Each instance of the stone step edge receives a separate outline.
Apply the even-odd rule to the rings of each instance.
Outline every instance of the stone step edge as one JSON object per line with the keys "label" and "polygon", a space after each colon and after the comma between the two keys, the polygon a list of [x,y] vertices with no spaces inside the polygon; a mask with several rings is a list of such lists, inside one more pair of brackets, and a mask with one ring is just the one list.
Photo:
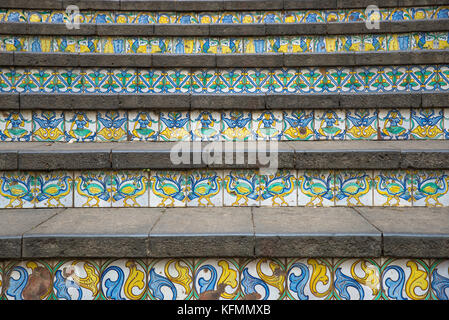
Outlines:
{"label": "stone step edge", "polygon": [[[173,142],[132,142],[64,143],[28,142],[2,142],[0,146],[0,170],[38,171],[45,170],[123,170],[164,169],[168,170],[215,169],[255,169],[267,167],[266,159],[258,156],[256,142],[251,143],[215,142],[214,147],[223,150],[219,161],[212,162],[202,155],[203,149],[211,143]],[[380,141],[280,141],[276,144],[277,150],[277,169],[310,169],[321,170],[380,169],[384,170],[407,169],[449,169],[449,140]],[[188,163],[173,163],[171,156],[172,150],[187,152]],[[244,159],[243,164],[236,161],[236,150],[232,155],[232,162],[230,156],[225,154],[226,146],[235,150],[239,149],[239,154],[243,153]],[[275,158],[275,153],[269,155],[271,160]],[[270,145],[265,145],[265,150],[270,150]]]}
{"label": "stone step edge", "polygon": [[414,6],[446,5],[448,1],[440,0],[378,0],[374,2],[371,0],[351,1],[345,0],[239,0],[179,0],[175,1],[159,0],[149,0],[145,1],[139,0],[41,0],[37,1],[21,0],[2,0],[1,8],[46,9],[60,9],[64,10],[68,5],[76,5],[82,10],[127,10],[180,11],[209,11],[234,10],[238,11],[243,10],[266,10],[299,9],[341,9],[364,8],[370,5],[375,4],[380,8],[391,7]]}
{"label": "stone step edge", "polygon": [[0,52],[0,66],[33,67],[125,67],[129,68],[136,67],[143,68],[147,67],[176,68],[180,67],[191,68],[220,68],[241,67],[252,68],[263,67],[267,68],[288,67],[326,67],[402,65],[449,64],[449,50],[423,50],[418,51],[372,52],[347,52],[325,53],[299,53],[295,54],[283,53],[249,54],[116,54],[86,53],[43,53],[21,52]]}
{"label": "stone step edge", "polygon": [[46,209],[20,209],[0,210],[0,258],[27,259],[31,258],[138,257],[164,258],[173,257],[368,257],[449,258],[449,228],[446,222],[449,217],[449,210],[445,208],[375,208],[371,207],[297,208],[244,207],[237,210],[231,208],[199,208],[94,208]]}
{"label": "stone step edge", "polygon": [[114,94],[82,93],[0,93],[0,110],[131,110],[135,109],[148,110],[182,110],[186,111],[199,109],[216,110],[233,109],[244,110],[274,110],[297,109],[314,109],[383,108],[387,106],[397,108],[421,108],[448,107],[449,92],[433,91],[423,92],[373,93],[329,93],[297,94],[285,93],[229,94],[225,93],[217,94],[184,93],[174,94],[138,94],[130,93]]}
{"label": "stone step edge", "polygon": [[420,32],[439,32],[449,30],[449,19],[425,19],[421,20],[387,21],[379,21],[379,28],[368,29],[364,21],[350,22],[310,23],[298,23],[244,24],[108,24],[100,24],[86,23],[80,24],[80,29],[70,29],[63,23],[40,23],[6,22],[0,23],[0,35],[38,35],[49,36],[53,35],[62,36],[92,36],[96,37],[109,36],[129,36],[192,37],[212,37],[235,36],[241,37],[250,36],[264,37],[269,36],[323,35],[378,34]]}

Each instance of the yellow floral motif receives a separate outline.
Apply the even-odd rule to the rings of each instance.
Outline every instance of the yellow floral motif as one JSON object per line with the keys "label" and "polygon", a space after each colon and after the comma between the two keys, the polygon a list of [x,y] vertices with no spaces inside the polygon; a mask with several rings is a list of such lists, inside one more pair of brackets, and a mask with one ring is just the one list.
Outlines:
{"label": "yellow floral motif", "polygon": [[310,284],[309,283],[310,289],[310,290],[314,296],[318,297],[319,298],[323,298],[329,295],[332,289],[331,285],[327,290],[323,292],[319,292],[317,287],[320,282],[324,285],[327,285],[329,282],[329,278],[326,274],[327,269],[326,265],[320,263],[315,259],[309,259],[308,258],[307,263],[313,267]]}
{"label": "yellow floral motif", "polygon": [[268,284],[276,288],[280,291],[280,297],[284,293],[285,271],[281,269],[281,266],[273,261],[269,261],[269,266],[272,271],[272,275],[265,275],[261,269],[261,264],[266,261],[268,261],[269,260],[265,258],[258,260],[256,267],[257,273],[262,280]]}
{"label": "yellow floral motif", "polygon": [[[191,286],[192,278],[190,274],[189,273],[190,269],[187,267],[182,266],[178,260],[170,260],[166,263],[165,268],[165,274],[169,280],[175,283],[177,283],[181,285],[185,288],[186,292],[184,293],[188,296],[190,294],[191,290]],[[179,274],[175,277],[170,274],[169,269],[170,265],[172,264],[175,263],[175,268],[178,273]]]}
{"label": "yellow floral motif", "polygon": [[408,296],[414,300],[418,300],[425,299],[426,293],[419,295],[415,293],[416,286],[425,291],[428,289],[429,285],[427,277],[427,272],[420,270],[416,262],[412,261],[408,261],[406,265],[411,269],[411,274],[406,283],[406,292],[407,296]]}
{"label": "yellow floral motif", "polygon": [[128,267],[129,271],[130,271],[124,287],[124,292],[127,298],[133,300],[138,300],[144,295],[145,291],[143,291],[139,295],[135,295],[132,290],[135,286],[136,287],[142,291],[145,287],[145,280],[144,282],[145,275],[142,271],[137,269],[137,264],[133,261],[127,261],[126,263],[126,267]]}
{"label": "yellow floral motif", "polygon": [[[72,277],[77,284],[86,289],[90,291],[91,291],[93,296],[96,296],[98,292],[99,277],[95,269],[90,263],[86,262],[83,265],[86,275],[86,277],[82,278],[75,274],[72,275]],[[72,266],[74,266],[80,261],[73,261]]]}
{"label": "yellow floral motif", "polygon": [[[364,285],[369,287],[372,291],[373,295],[376,296],[379,292],[379,284],[380,282],[379,275],[375,268],[370,266],[367,266],[367,261],[365,260],[359,260],[355,262],[354,262],[351,267],[351,274],[354,279],[360,283]],[[355,272],[355,267],[360,263],[361,263],[361,267],[364,272],[365,272],[365,276],[363,277],[359,277]]]}
{"label": "yellow floral motif", "polygon": [[[223,283],[230,286],[235,289],[238,285],[237,277],[237,273],[236,271],[229,268],[229,266],[228,262],[224,260],[219,260],[218,264],[222,269],[222,273],[218,281],[218,285],[219,284]],[[236,293],[230,294],[226,292],[223,292],[220,296],[226,299],[232,299],[235,297]]]}

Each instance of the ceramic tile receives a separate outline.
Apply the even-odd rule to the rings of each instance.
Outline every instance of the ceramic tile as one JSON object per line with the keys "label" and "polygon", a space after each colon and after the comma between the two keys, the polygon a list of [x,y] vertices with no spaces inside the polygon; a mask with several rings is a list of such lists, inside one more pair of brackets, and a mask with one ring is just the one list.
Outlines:
{"label": "ceramic tile", "polygon": [[147,38],[126,38],[125,41],[125,53],[128,54],[139,53],[143,54],[151,52],[150,51],[150,44]]}
{"label": "ceramic tile", "polygon": [[191,128],[193,141],[218,141],[221,136],[220,132],[221,126],[221,116],[219,112],[199,111],[191,111]]}
{"label": "ceramic tile", "polygon": [[217,300],[235,300],[239,298],[240,294],[240,272],[238,263],[232,259],[202,259],[195,264],[194,284],[195,292],[195,298],[201,300],[210,300],[218,298]]}
{"label": "ceramic tile", "polygon": [[33,111],[32,123],[33,141],[62,141],[64,138],[64,130],[65,132],[64,123],[64,112],[60,111]]}
{"label": "ceramic tile", "polygon": [[415,139],[441,139],[443,136],[443,109],[437,109],[411,109],[411,136]]}
{"label": "ceramic tile", "polygon": [[283,134],[280,140],[314,140],[314,110],[290,110],[288,112],[283,110]]}
{"label": "ceramic tile", "polygon": [[298,170],[298,206],[315,206],[319,207],[324,206],[334,206],[334,171],[327,171],[305,170],[307,171]]}
{"label": "ceramic tile", "polygon": [[422,50],[437,49],[438,47],[438,43],[437,34],[433,33],[417,32],[419,33],[412,33],[411,36],[411,49],[414,50]]}
{"label": "ceramic tile", "polygon": [[199,23],[198,15],[200,15],[198,13],[194,12],[179,12],[178,14],[177,12],[176,23],[181,24],[195,24]]}
{"label": "ceramic tile", "polygon": [[406,140],[410,138],[410,109],[380,109],[378,118],[379,122],[379,135],[382,140]]}
{"label": "ceramic tile", "polygon": [[97,125],[96,116],[96,112],[92,111],[65,111],[65,129],[64,133],[66,142],[73,141],[78,142],[91,141],[91,142],[96,140]]}
{"label": "ceramic tile", "polygon": [[386,36],[384,35],[369,35],[365,34],[364,36],[363,34],[363,50],[366,51],[387,51],[387,45]]}
{"label": "ceramic tile", "polygon": [[228,141],[246,141],[250,140],[252,134],[251,129],[252,116],[251,112],[237,111],[223,111],[221,117],[221,124],[222,126],[221,131],[223,140]]}
{"label": "ceramic tile", "polygon": [[244,51],[243,47],[244,45],[242,38],[223,38],[219,39],[219,53],[225,54],[236,53],[243,53]]}
{"label": "ceramic tile", "polygon": [[241,266],[241,277],[240,286],[243,299],[258,300],[282,300],[286,293],[286,289],[285,285],[286,279],[285,261],[274,259],[258,258],[260,259],[253,259]]}
{"label": "ceramic tile", "polygon": [[150,171],[150,207],[185,207],[187,200],[187,180],[186,173],[181,171]]}
{"label": "ceramic tile", "polygon": [[267,42],[265,38],[245,38],[244,41],[244,53],[266,53],[267,51]]}
{"label": "ceramic tile", "polygon": [[297,84],[297,71],[294,69],[274,69],[272,73],[272,91],[282,93],[289,93],[298,91]]}
{"label": "ceramic tile", "polygon": [[372,140],[377,139],[378,135],[378,115],[377,110],[373,109],[350,109],[346,111],[346,139],[351,140]]}
{"label": "ceramic tile", "polygon": [[198,23],[205,24],[214,24],[219,23],[220,17],[221,14],[217,12],[199,12],[198,15]]}
{"label": "ceramic tile", "polygon": [[411,206],[411,190],[412,186],[411,183],[412,176],[408,171],[390,170],[386,170],[384,171],[374,171],[374,183],[375,187],[374,192],[374,206]]}
{"label": "ceramic tile", "polygon": [[154,300],[191,300],[194,296],[194,280],[193,261],[190,259],[158,259],[152,261],[148,267],[148,291],[149,299]]}
{"label": "ceramic tile", "polygon": [[115,141],[127,141],[128,121],[128,116],[126,111],[117,111],[113,111],[97,112],[97,141],[102,141],[106,142]]}
{"label": "ceramic tile", "polygon": [[111,53],[122,54],[126,52],[126,41],[124,38],[110,37],[102,37],[100,41],[100,43],[103,53]]}
{"label": "ceramic tile", "polygon": [[185,54],[200,53],[196,51],[195,43],[195,39],[193,38],[184,38],[180,37],[178,38],[174,38],[172,45],[173,45],[172,49],[170,50],[174,53],[179,54]]}
{"label": "ceramic tile", "polygon": [[134,110],[128,112],[128,134],[131,141],[157,141],[159,133],[159,114],[153,111],[142,111]]}
{"label": "ceramic tile", "polygon": [[362,42],[362,37],[357,35],[343,35],[338,37],[337,46],[337,50],[341,52],[342,51],[346,52],[353,51],[353,52],[364,51],[363,40]]}
{"label": "ceramic tile", "polygon": [[53,207],[73,207],[73,194],[74,190],[73,185],[73,173],[68,171],[52,171],[51,173],[41,172],[36,173],[35,187],[36,189],[34,193],[36,208]]}
{"label": "ceramic tile", "polygon": [[344,259],[336,261],[334,268],[334,294],[338,300],[378,300],[381,295],[381,284],[379,259]]}
{"label": "ceramic tile", "polygon": [[149,41],[150,45],[149,50],[150,48],[150,53],[164,53],[171,52],[172,44],[172,43],[171,39],[167,38],[151,38]]}
{"label": "ceramic tile", "polygon": [[87,171],[83,172],[75,171],[74,176],[75,185],[74,200],[74,207],[111,207],[111,188],[112,190],[111,172],[99,171]]}
{"label": "ceramic tile", "polygon": [[267,52],[270,53],[287,53],[291,51],[290,46],[290,40],[288,37],[282,36],[278,36],[280,37],[268,37],[267,42],[266,40],[267,46]]}
{"label": "ceramic tile", "polygon": [[112,207],[149,207],[148,177],[147,172],[137,171],[113,171],[111,175],[112,191],[111,195],[112,201]]}
{"label": "ceramic tile", "polygon": [[52,45],[53,41],[52,37],[44,37],[40,36],[42,37],[31,37],[27,38],[29,51],[34,52],[43,53],[47,53],[52,52]]}
{"label": "ceramic tile", "polygon": [[34,208],[36,184],[35,176],[29,172],[21,172],[8,171],[0,173],[0,208]]}
{"label": "ceramic tile", "polygon": [[430,280],[429,267],[425,260],[389,259],[382,265],[382,294],[384,299],[391,300],[427,300],[430,296]]}
{"label": "ceramic tile", "polygon": [[87,260],[77,260],[61,261],[56,264],[54,268],[53,285],[53,294],[57,300],[94,300],[100,295],[100,268],[97,261],[92,259]]}
{"label": "ceramic tile", "polygon": [[195,52],[200,53],[206,53],[215,54],[219,53],[220,43],[220,39],[216,38],[197,38],[195,42]]}
{"label": "ceramic tile", "polygon": [[425,206],[430,207],[445,206],[449,206],[449,196],[448,192],[449,176],[447,171],[429,171],[415,171],[412,176],[413,196],[413,206]]}
{"label": "ceramic tile", "polygon": [[297,201],[298,197],[297,192],[297,187],[296,170],[278,170],[272,174],[265,174],[260,176],[260,205],[272,207],[281,206],[297,206]]}
{"label": "ceramic tile", "polygon": [[291,38],[291,47],[292,53],[313,52],[313,48],[312,39],[314,39],[310,36],[295,36]]}
{"label": "ceramic tile", "polygon": [[32,133],[32,120],[31,111],[24,110],[20,112],[18,111],[4,111],[0,113],[0,137],[1,141],[31,141]]}
{"label": "ceramic tile", "polygon": [[335,206],[373,206],[373,191],[372,170],[363,171],[347,170],[341,171],[339,170],[335,172]]}
{"label": "ceramic tile", "polygon": [[190,118],[189,112],[169,111],[171,112],[161,112],[159,120],[160,122],[160,129],[159,140],[164,141],[187,141],[191,139]]}
{"label": "ceramic tile", "polygon": [[283,127],[282,118],[282,111],[264,111],[262,112],[253,112],[252,117],[252,135],[254,140],[280,140],[283,132],[282,131]]}
{"label": "ceramic tile", "polygon": [[449,260],[437,260],[432,263],[430,274],[432,299],[436,300],[449,300],[448,296],[449,294]]}
{"label": "ceramic tile", "polygon": [[345,110],[315,110],[314,128],[315,136],[316,140],[343,140],[345,136]]}
{"label": "ceramic tile", "polygon": [[260,192],[260,179],[256,170],[225,170],[223,174],[224,184],[224,189],[223,198],[224,206],[255,206],[260,204],[259,198]]}
{"label": "ceramic tile", "polygon": [[403,51],[410,50],[411,46],[411,38],[409,34],[391,34],[393,35],[388,34],[386,37],[386,42],[387,50],[390,51],[399,51],[399,50]]}
{"label": "ceramic tile", "polygon": [[197,207],[204,206],[220,207],[223,206],[223,171],[202,170],[200,171],[191,171],[187,172],[186,184],[187,186],[187,206]]}
{"label": "ceramic tile", "polygon": [[[147,279],[146,265],[142,262],[138,260],[131,260],[119,259],[105,264],[102,268],[101,281],[101,292],[103,297],[108,300],[136,300],[145,299]],[[127,280],[125,284],[125,279]]]}

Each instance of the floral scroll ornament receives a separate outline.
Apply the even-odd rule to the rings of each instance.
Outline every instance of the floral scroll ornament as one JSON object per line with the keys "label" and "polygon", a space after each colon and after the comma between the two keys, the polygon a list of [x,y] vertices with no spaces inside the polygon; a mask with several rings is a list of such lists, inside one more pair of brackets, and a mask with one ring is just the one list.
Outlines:
{"label": "floral scroll ornament", "polygon": [[70,5],[66,7],[67,19],[65,22],[67,29],[71,30],[76,29],[80,29],[80,11],[78,6],[74,5]]}

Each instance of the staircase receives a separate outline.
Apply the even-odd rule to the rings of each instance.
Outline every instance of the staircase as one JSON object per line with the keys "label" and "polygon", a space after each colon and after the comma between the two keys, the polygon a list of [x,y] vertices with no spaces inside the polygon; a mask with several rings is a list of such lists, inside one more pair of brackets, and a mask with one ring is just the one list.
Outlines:
{"label": "staircase", "polygon": [[[442,0],[355,1],[337,0],[43,0],[39,1],[1,0],[0,9],[0,300],[110,300],[114,299],[181,300],[313,300],[448,300],[449,290],[449,4]],[[364,11],[371,4],[377,5],[378,11]]]}

